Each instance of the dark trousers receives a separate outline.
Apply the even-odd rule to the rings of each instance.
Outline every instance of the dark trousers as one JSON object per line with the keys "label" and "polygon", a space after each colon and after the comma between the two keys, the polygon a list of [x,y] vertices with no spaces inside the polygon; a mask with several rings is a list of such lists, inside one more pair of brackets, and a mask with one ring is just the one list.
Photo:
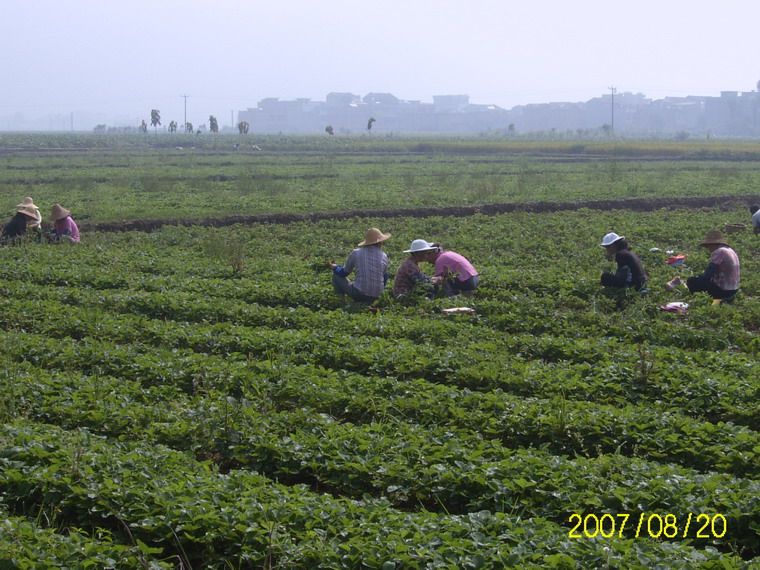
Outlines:
{"label": "dark trousers", "polygon": [[610,272],[604,272],[601,276],[600,281],[601,285],[606,287],[621,288],[634,287],[638,291],[646,285],[646,281],[639,283],[629,282],[625,276],[621,276],[609,273]]}
{"label": "dark trousers", "polygon": [[374,303],[378,298],[365,295],[365,294],[358,290],[348,278],[333,274],[332,277],[332,281],[334,292],[338,295],[347,295],[355,301],[365,303]]}
{"label": "dark trousers", "polygon": [[477,289],[479,282],[478,274],[462,281],[456,278],[449,278],[444,281],[443,286],[444,295],[448,297],[457,295],[464,291],[473,291]]}
{"label": "dark trousers", "polygon": [[715,299],[725,299],[735,296],[738,290],[724,290],[720,288],[708,279],[698,276],[688,277],[686,283],[687,287],[690,292],[707,292]]}

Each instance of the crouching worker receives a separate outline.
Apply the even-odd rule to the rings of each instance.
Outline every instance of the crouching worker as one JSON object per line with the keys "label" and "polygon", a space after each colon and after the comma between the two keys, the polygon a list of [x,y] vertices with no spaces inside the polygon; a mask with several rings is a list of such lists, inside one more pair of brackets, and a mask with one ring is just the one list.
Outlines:
{"label": "crouching worker", "polygon": [[18,212],[26,210],[28,213],[35,212],[34,220],[30,218],[27,222],[27,234],[30,234],[34,236],[38,242],[42,242],[42,216],[38,208],[34,203],[32,197],[26,197],[23,202],[17,205]]}
{"label": "crouching worker", "polygon": [[689,277],[686,281],[686,285],[690,292],[707,292],[715,299],[732,300],[738,291],[740,283],[740,263],[737,253],[728,245],[720,230],[710,230],[700,245],[710,252],[710,262],[706,270],[698,276]]}
{"label": "crouching worker", "polygon": [[417,239],[411,242],[409,250],[404,250],[404,253],[410,253],[409,257],[400,265],[395,275],[393,294],[396,300],[410,293],[414,290],[420,291],[430,298],[434,295],[433,285],[430,278],[422,272],[419,263],[425,260],[429,252],[435,249],[433,246],[423,239]]}
{"label": "crouching worker", "polygon": [[623,288],[632,287],[637,291],[644,290],[646,283],[647,277],[640,259],[636,254],[632,252],[628,243],[623,236],[612,232],[605,235],[600,246],[605,248],[608,255],[613,256],[617,265],[616,273],[603,272],[600,281],[601,285],[606,287]]}
{"label": "crouching worker", "polygon": [[60,206],[60,204],[55,204],[52,209],[51,218],[54,224],[47,235],[49,241],[55,242],[80,243],[80,234],[77,225],[70,216],[70,211]]}
{"label": "crouching worker", "polygon": [[[377,300],[382,293],[388,278],[387,270],[388,264],[387,254],[382,249],[382,243],[391,237],[391,233],[385,234],[376,228],[371,228],[366,231],[365,238],[348,256],[345,265],[341,266],[334,263],[329,264],[333,268],[332,284],[335,292],[342,300],[347,295],[355,301],[363,303],[371,303]],[[350,281],[347,277],[355,271],[355,281]]]}
{"label": "crouching worker", "polygon": [[479,274],[472,264],[463,256],[452,251],[444,251],[439,243],[433,243],[426,257],[427,261],[435,266],[434,275],[432,280],[435,285],[442,285],[444,294],[447,297],[461,294],[468,297],[473,295],[479,284]]}
{"label": "crouching worker", "polygon": [[753,229],[753,234],[760,234],[760,206],[756,205],[752,205],[749,210],[752,216],[751,221]]}
{"label": "crouching worker", "polygon": [[4,226],[0,238],[2,242],[13,243],[19,243],[23,237],[27,235],[27,230],[36,218],[36,211],[32,208],[27,206],[18,210],[8,223]]}

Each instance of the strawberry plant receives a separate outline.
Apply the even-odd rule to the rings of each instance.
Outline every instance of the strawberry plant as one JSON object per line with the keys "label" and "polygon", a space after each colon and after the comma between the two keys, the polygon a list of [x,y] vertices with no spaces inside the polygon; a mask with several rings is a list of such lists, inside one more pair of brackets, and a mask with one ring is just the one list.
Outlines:
{"label": "strawberry plant", "polygon": [[[738,147],[675,163],[697,147],[630,146],[612,168],[600,158],[569,162],[488,141],[366,141],[324,142],[272,137],[269,142],[281,151],[247,155],[243,165],[215,142],[187,154],[139,147],[126,138],[95,161],[68,151],[51,151],[35,165],[27,153],[7,153],[0,187],[34,186],[37,202],[66,195],[83,222],[114,221],[113,196],[119,191],[124,216],[138,218],[146,205],[187,219],[149,232],[87,230],[76,248],[33,243],[0,249],[0,418],[0,512],[0,566],[31,567],[390,567],[750,567],[759,561],[758,466],[760,462],[758,348],[760,265],[757,237],[749,231],[728,236],[742,261],[742,288],[733,305],[712,306],[709,297],[664,288],[675,270],[665,264],[669,249],[687,255],[682,277],[701,272],[709,258],[699,244],[706,231],[748,216],[737,201],[695,209],[587,209],[444,215],[431,211],[372,218],[372,209],[394,204],[412,207],[418,199],[455,208],[479,201],[593,200],[603,188],[615,195],[733,194],[737,175],[751,183],[756,169]],[[342,259],[371,225],[394,233],[384,246],[394,272],[412,238],[437,241],[471,259],[482,277],[476,296],[397,303],[387,294],[372,308],[343,309],[331,289],[324,261]],[[626,233],[649,274],[648,294],[612,294],[599,286],[599,274],[609,268],[597,241],[612,229]],[[573,513],[582,520],[661,519],[669,534],[634,538],[635,529],[611,536],[573,537]],[[728,530],[705,538],[670,531],[691,514],[725,518]],[[302,213],[300,219],[215,227],[220,217],[232,212]],[[676,299],[689,304],[682,317],[657,308]],[[226,205],[207,221],[202,214],[221,196]],[[365,209],[362,217],[340,217],[336,207]],[[474,314],[443,314],[442,308],[473,308]],[[322,209],[335,213],[331,220],[310,216]],[[639,160],[649,150],[668,160]]]}

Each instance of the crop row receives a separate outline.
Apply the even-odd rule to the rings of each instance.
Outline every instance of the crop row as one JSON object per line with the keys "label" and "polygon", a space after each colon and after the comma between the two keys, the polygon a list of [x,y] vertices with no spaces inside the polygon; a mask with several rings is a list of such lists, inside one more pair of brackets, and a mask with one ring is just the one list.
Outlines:
{"label": "crop row", "polygon": [[[569,399],[619,405],[649,403],[712,421],[730,421],[756,428],[757,411],[756,384],[753,378],[753,357],[741,353],[704,351],[675,352],[669,347],[646,345],[623,347],[616,340],[524,334],[503,335],[483,341],[489,330],[481,323],[447,321],[440,318],[409,319],[407,313],[381,315],[371,319],[348,315],[336,319],[329,313],[232,304],[232,313],[217,313],[218,320],[189,303],[176,304],[169,294],[131,295],[97,293],[75,288],[29,290],[22,300],[5,299],[2,320],[7,326],[47,335],[52,338],[102,339],[221,355],[236,353],[285,359],[292,364],[317,364],[329,368],[399,378],[423,378],[429,381],[481,391],[500,389],[527,397],[555,395]],[[139,316],[146,305],[164,302],[188,309],[173,321]],[[66,320],[49,320],[49,315],[65,311]],[[420,341],[429,345],[425,351],[418,350]],[[28,302],[34,298],[47,300],[34,304]],[[120,359],[130,361],[129,352]],[[200,304],[214,305],[213,299]]]}
{"label": "crop row", "polygon": [[[192,322],[234,322],[239,324],[280,328],[318,327],[323,316],[315,311],[336,308],[336,300],[327,294],[329,277],[316,282],[311,279],[289,285],[286,290],[276,284],[276,275],[261,275],[254,281],[228,280],[171,276],[128,278],[121,272],[94,270],[90,273],[79,270],[76,275],[62,273],[58,276],[43,272],[38,275],[24,275],[24,281],[4,285],[5,294],[26,298],[53,299],[76,305],[88,305],[108,311],[140,314],[151,317]],[[627,340],[647,341],[659,338],[661,343],[686,348],[727,348],[735,344],[751,348],[757,337],[743,330],[695,330],[687,326],[678,326],[669,315],[663,315],[636,299],[649,318],[646,327],[636,327],[631,322],[617,323],[594,309],[591,303],[603,304],[606,300],[597,286],[587,299],[549,291],[513,291],[508,294],[496,290],[497,285],[492,283],[485,286],[478,300],[479,324],[499,333],[568,336],[598,336],[600,326],[606,326],[608,335]],[[434,327],[438,328],[436,340],[456,332],[458,327],[411,321],[390,326],[382,320],[386,332],[372,330],[371,324],[345,316],[348,326],[360,321],[370,334],[388,336],[395,334],[409,336],[419,329],[427,336]],[[402,307],[390,305],[384,309],[396,312]]]}
{"label": "crop row", "polygon": [[[243,152],[251,145],[236,136],[209,141],[205,149],[177,151],[173,148],[184,139],[168,136],[157,151],[139,139],[126,145],[138,150],[107,151],[102,140],[91,140],[92,149],[61,149],[53,153],[45,148],[57,141],[39,142],[38,152],[8,153],[0,157],[0,189],[9,197],[23,184],[34,188],[39,202],[62,202],[86,219],[109,220],[179,217],[192,220],[206,210],[217,216],[231,216],[241,212],[306,212],[389,207],[490,203],[512,201],[605,199],[615,197],[646,196],[723,195],[758,186],[754,161],[742,160],[755,151],[696,149],[692,146],[670,147],[665,154],[677,158],[701,154],[706,160],[671,162],[641,160],[642,144],[605,148],[601,155],[581,145],[552,147],[550,158],[534,146],[492,141],[371,141],[340,143],[315,140],[305,143],[266,137],[261,153]],[[109,143],[121,147],[125,142],[111,139]],[[16,202],[9,199],[4,207],[12,207]],[[240,142],[240,151],[230,150]]]}
{"label": "crop row", "polygon": [[[305,364],[296,365],[278,358],[259,360],[238,356],[212,356],[181,350],[146,351],[143,345],[116,345],[112,342],[87,339],[83,342],[21,334],[4,337],[6,366],[17,380],[23,370],[36,378],[41,370],[66,371],[93,377],[109,376],[137,382],[145,388],[164,386],[187,394],[202,393],[208,390],[250,398],[267,396],[265,406],[286,407],[305,407],[350,422],[381,421],[389,417],[425,425],[440,423],[474,431],[510,447],[543,446],[554,453],[593,456],[603,453],[616,453],[666,461],[705,470],[716,470],[753,477],[760,462],[760,436],[754,431],[722,422],[714,423],[696,420],[662,407],[643,404],[620,407],[585,401],[575,401],[556,396],[552,398],[524,398],[501,391],[473,391],[411,378],[372,377]],[[60,393],[54,388],[52,394],[68,399],[70,389]],[[18,390],[9,385],[7,394]],[[30,386],[23,390],[38,392]]]}
{"label": "crop row", "polygon": [[101,527],[123,541],[141,541],[150,560],[212,566],[224,563],[240,566],[317,567],[394,567],[423,568],[453,565],[463,568],[480,568],[497,562],[506,567],[559,567],[570,564],[640,567],[657,561],[678,569],[711,562],[736,565],[738,560],[710,549],[697,550],[685,545],[619,538],[575,540],[546,520],[480,511],[461,516],[398,512],[382,501],[351,501],[312,494],[299,487],[285,487],[248,472],[232,472],[224,476],[171,450],[103,440],[84,431],[67,432],[52,428],[18,425],[3,427],[0,433],[2,444],[0,483],[4,492],[4,504],[20,516],[47,510],[93,534]]}
{"label": "crop row", "polygon": [[[260,254],[264,261],[249,262],[251,274],[220,278],[218,274],[224,272],[218,261],[199,259],[193,250],[170,246],[173,256],[157,255],[153,250],[162,241],[172,245],[171,234],[178,233],[177,240],[199,240],[195,232],[161,231],[162,237],[124,246],[122,242],[113,243],[126,252],[107,264],[99,247],[83,248],[84,252],[66,252],[66,257],[48,259],[48,253],[33,247],[21,253],[17,264],[9,264],[0,275],[15,282],[22,278],[24,289],[8,293],[35,297],[57,295],[73,303],[86,303],[109,310],[130,311],[156,318],[214,322],[227,321],[270,326],[259,309],[254,315],[247,307],[252,304],[292,310],[287,321],[296,326],[311,326],[318,317],[305,310],[337,309],[338,304],[330,290],[329,275],[313,271],[319,262],[288,259],[273,265],[265,260],[278,248],[277,238],[270,243],[257,236],[256,248],[266,247]],[[538,258],[540,269],[512,270],[488,252],[478,251],[479,257],[487,253],[489,265],[478,264],[485,276],[478,298],[479,321],[493,333],[596,337],[602,333],[625,342],[663,344],[682,350],[698,349],[723,350],[736,348],[755,353],[759,347],[756,332],[760,326],[760,312],[751,296],[759,289],[754,283],[753,256],[744,257],[743,308],[723,307],[719,315],[702,306],[700,297],[689,298],[691,322],[681,322],[657,310],[658,305],[679,298],[678,294],[670,295],[653,285],[654,292],[642,299],[631,299],[628,314],[615,316],[615,303],[598,285],[598,273],[589,271],[571,279],[561,275],[574,267],[599,267],[601,259],[585,255],[566,264],[555,258]],[[656,266],[647,269],[662,283],[672,276],[672,270],[660,269],[655,276]],[[327,249],[323,259],[339,259],[341,255]],[[386,310],[394,311],[399,307],[384,300]],[[629,314],[638,309],[642,316]]]}
{"label": "crop row", "polygon": [[113,540],[111,532],[103,528],[97,529],[90,534],[76,528],[67,528],[65,534],[38,525],[24,517],[8,516],[3,512],[3,519],[0,525],[0,566],[8,568],[27,569],[40,568],[102,568],[127,569],[140,567],[149,570],[157,570],[163,568],[174,568],[172,564],[149,558],[151,554],[157,553],[160,549],[154,549],[139,541],[132,544],[121,544]]}
{"label": "crop row", "polygon": [[[752,529],[760,515],[755,499],[760,483],[716,473],[706,473],[612,453],[588,459],[557,456],[544,449],[509,449],[497,440],[483,439],[472,424],[462,427],[444,417],[436,424],[410,423],[387,412],[377,419],[367,415],[360,425],[301,406],[275,410],[259,396],[235,398],[212,389],[192,398],[165,389],[147,390],[123,378],[85,377],[61,373],[42,380],[33,374],[28,378],[17,369],[14,375],[21,386],[4,388],[30,418],[72,427],[83,426],[112,437],[167,445],[216,461],[227,468],[254,470],[289,484],[307,483],[318,491],[329,491],[342,496],[383,496],[399,508],[464,513],[483,509],[544,517],[566,524],[567,512],[667,512],[682,516],[689,512],[712,512],[726,516],[733,531],[727,541],[756,555],[760,541]],[[734,434],[745,446],[729,451],[734,459],[760,452],[757,438],[742,432]],[[659,448],[674,459],[687,453],[688,440],[671,438]],[[280,378],[281,390],[291,395],[308,379]],[[265,383],[254,377],[249,383],[251,393],[268,389]],[[706,445],[703,450],[720,456],[720,450]],[[519,415],[517,421],[538,419]],[[329,390],[319,387],[329,402]],[[343,389],[354,384],[347,377]]]}
{"label": "crop row", "polygon": [[[731,238],[744,262],[742,293],[734,306],[710,307],[709,299],[655,287],[672,273],[652,246],[686,251],[697,268],[706,257],[697,245],[707,224],[724,221],[722,212],[657,212],[645,215],[612,212],[405,220],[354,220],[216,229],[177,226],[152,233],[89,234],[80,247],[29,246],[0,249],[0,389],[0,419],[28,435],[8,438],[0,448],[24,465],[7,486],[0,474],[0,505],[23,541],[17,547],[32,552],[36,533],[60,554],[72,528],[98,553],[116,546],[156,564],[309,567],[446,566],[442,550],[458,546],[457,537],[444,533],[431,554],[426,533],[403,534],[413,525],[468,520],[488,510],[492,521],[506,520],[524,536],[521,545],[502,544],[499,523],[481,526],[484,559],[462,557],[473,566],[499,563],[521,550],[513,566],[632,566],[630,542],[570,539],[571,514],[725,515],[729,529],[724,537],[660,543],[639,539],[649,566],[659,556],[694,561],[693,555],[714,557],[713,546],[748,559],[758,554],[757,468],[760,455],[756,366],[760,317],[755,236],[748,232]],[[373,312],[350,307],[342,311],[331,292],[324,261],[343,258],[370,224],[395,233],[387,251],[396,264],[409,236],[440,240],[476,261],[484,279],[475,299],[464,300],[477,314],[444,317],[439,310],[464,301],[455,299],[398,303],[385,296]],[[196,502],[229,494],[215,483],[233,479],[277,493],[266,500],[296,525],[268,527],[286,542],[320,552],[306,559],[294,548],[249,545],[232,530],[217,544],[217,531],[158,526],[155,520],[183,520]],[[632,235],[655,285],[649,295],[617,297],[598,287],[598,271],[607,268],[596,237],[612,229]],[[321,507],[322,526],[304,522],[304,500],[361,510],[357,519],[329,520],[332,507]],[[126,465],[114,485],[85,470],[71,484],[65,480],[84,455],[95,472],[108,460]],[[103,494],[125,493],[125,511],[103,517],[93,503]],[[688,318],[657,311],[656,305],[676,298],[690,301]],[[191,471],[204,471],[212,483],[171,488]],[[142,492],[153,512],[133,518],[126,515]],[[65,444],[70,461],[47,464],[48,452]],[[350,543],[347,559],[336,563],[334,535]],[[195,513],[214,525],[226,506]],[[245,269],[232,269],[227,254],[244,251]],[[377,558],[355,558],[389,536]],[[152,459],[165,454],[187,462],[175,475],[173,461]],[[164,494],[142,483],[151,476]],[[365,521],[383,521],[383,532]],[[537,551],[526,535],[539,536]],[[146,452],[146,463],[129,461]],[[461,552],[477,552],[469,541]],[[253,542],[260,534],[254,516]],[[741,564],[722,556],[724,566]]]}

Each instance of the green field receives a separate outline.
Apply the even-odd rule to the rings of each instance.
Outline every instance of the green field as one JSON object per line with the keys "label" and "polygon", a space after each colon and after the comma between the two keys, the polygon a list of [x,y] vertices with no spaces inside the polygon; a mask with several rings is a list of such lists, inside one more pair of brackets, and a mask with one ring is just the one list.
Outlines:
{"label": "green field", "polygon": [[10,212],[25,194],[48,207],[57,201],[72,211],[77,222],[110,222],[158,219],[194,221],[243,215],[353,211],[394,208],[403,209],[437,206],[469,206],[487,204],[586,201],[590,200],[760,195],[760,144],[656,143],[542,143],[469,140],[439,141],[435,139],[310,138],[215,136],[192,138],[168,135],[131,137],[0,135],[0,206]]}
{"label": "green field", "polygon": [[[175,149],[169,136],[118,139],[11,135],[0,139],[0,191],[7,213],[28,194],[46,212],[60,201],[86,229],[78,246],[36,244],[1,248],[0,439],[0,567],[41,568],[727,568],[760,567],[760,373],[760,237],[747,230],[727,237],[742,260],[742,290],[733,305],[712,306],[708,297],[666,291],[668,250],[688,255],[683,277],[704,270],[709,254],[697,245],[708,230],[748,220],[746,197],[755,195],[759,145],[623,143],[585,147],[481,140],[245,139],[262,150],[231,148],[239,137],[190,139]],[[482,274],[476,297],[398,302],[384,294],[374,310],[341,306],[331,289],[327,260],[342,262],[370,225],[394,234],[385,246],[394,272],[415,237],[435,241],[468,257]],[[612,267],[597,244],[609,230],[627,236],[650,274],[650,293],[616,295],[598,286],[599,273]],[[581,202],[576,210],[419,217],[415,208],[541,202]],[[715,196],[715,207],[603,210],[591,202],[612,198],[638,200]],[[211,226],[229,216],[351,212],[336,219]],[[156,218],[169,224],[150,232],[96,230],[99,223]],[[685,318],[657,308],[676,299],[690,303]],[[475,315],[444,316],[440,309],[467,305]],[[373,210],[410,210],[378,218]]]}

